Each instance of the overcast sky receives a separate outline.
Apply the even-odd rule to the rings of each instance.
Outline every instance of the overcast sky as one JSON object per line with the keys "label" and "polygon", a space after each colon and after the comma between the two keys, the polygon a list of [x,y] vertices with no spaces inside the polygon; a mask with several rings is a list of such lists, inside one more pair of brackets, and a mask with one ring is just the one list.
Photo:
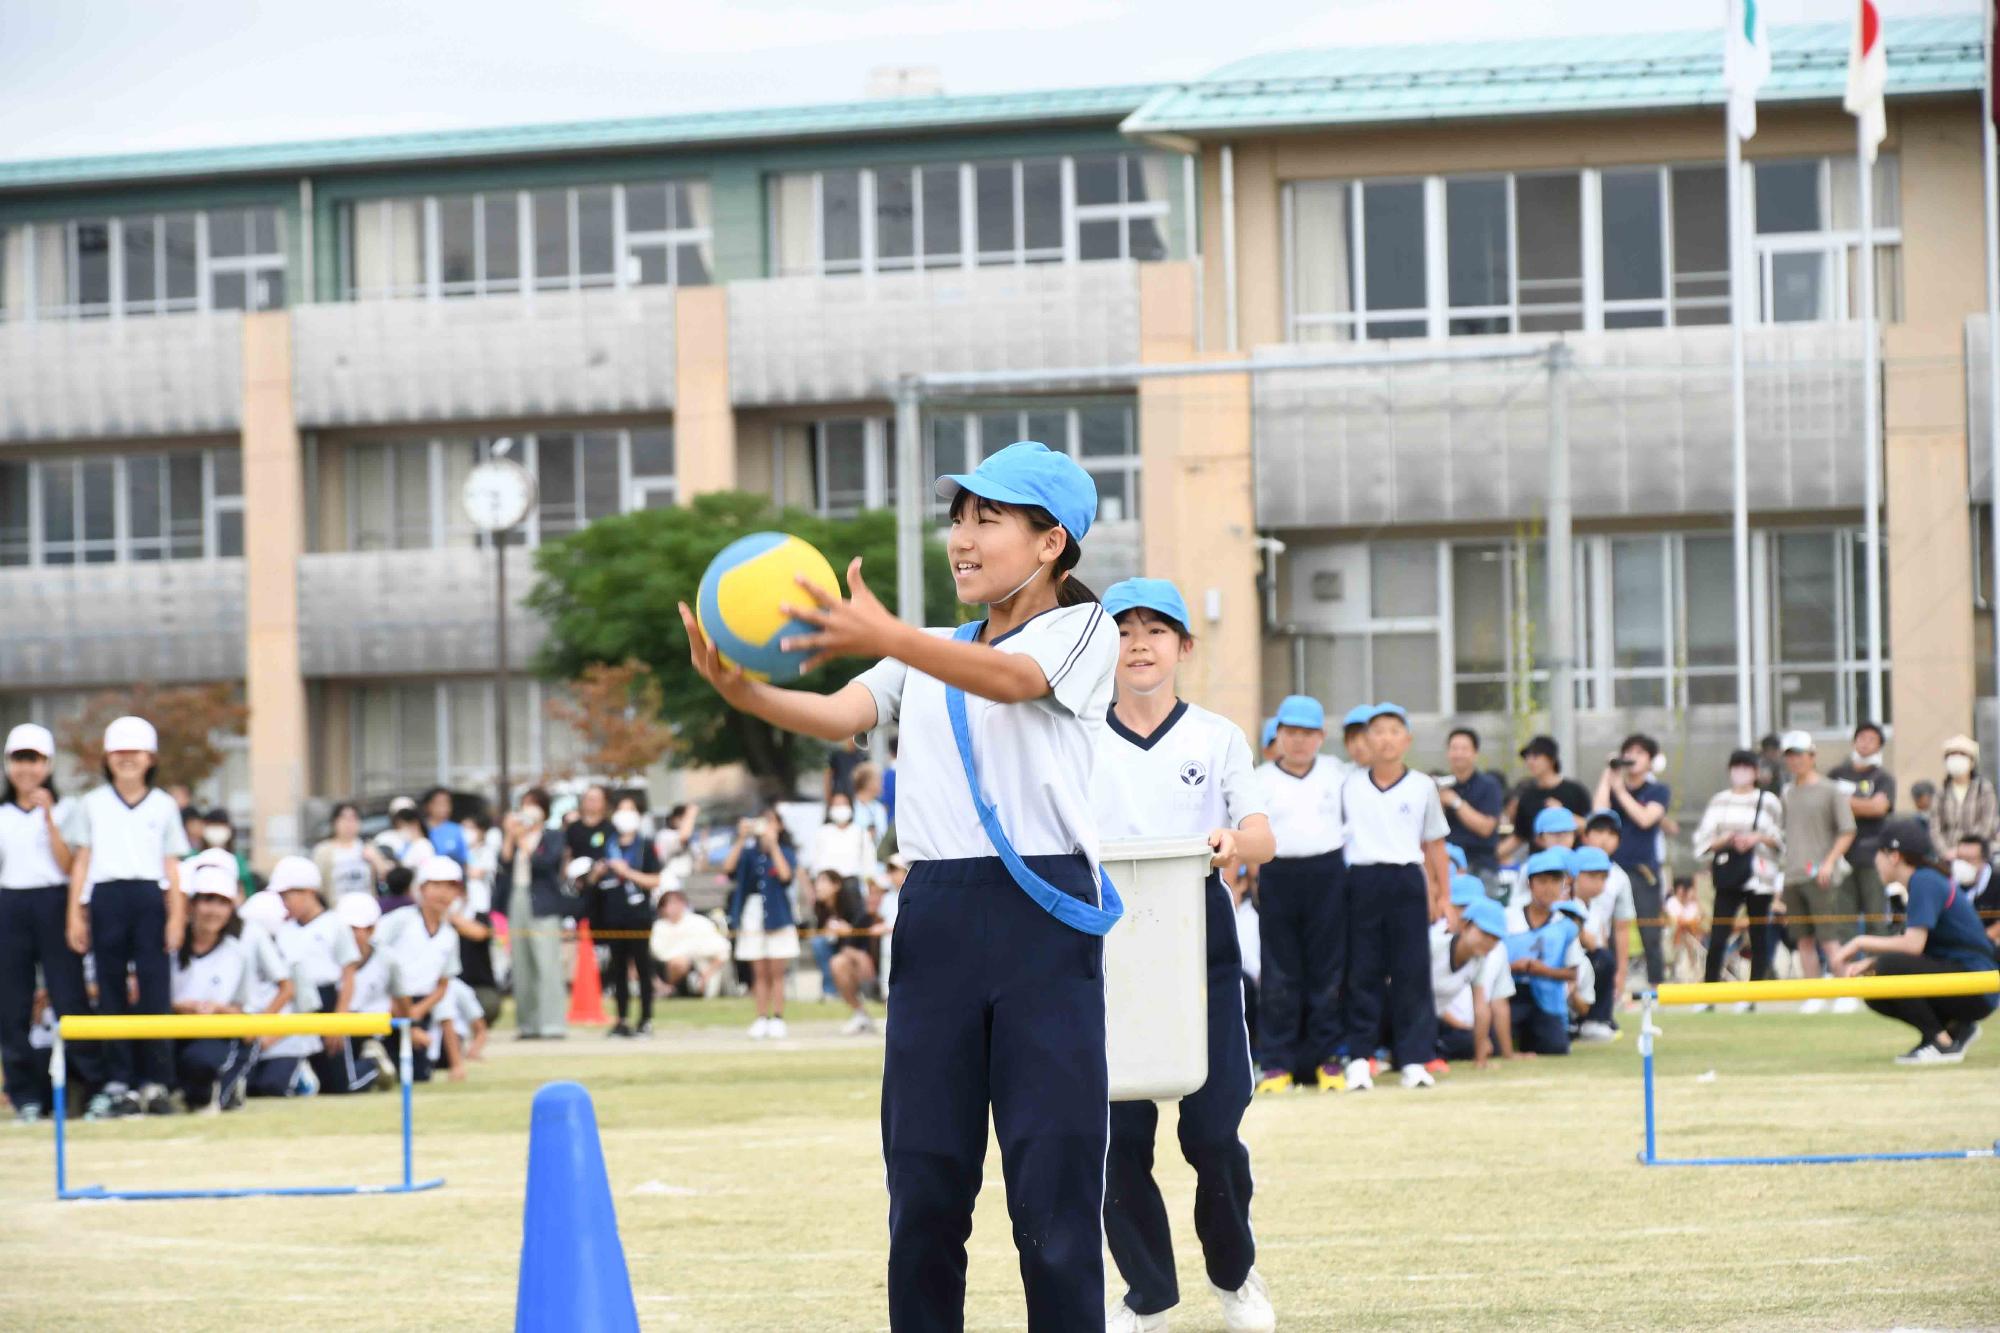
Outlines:
{"label": "overcast sky", "polygon": [[[1190,78],[1243,55],[1284,48],[1419,41],[1432,37],[1532,36],[1687,27],[1704,14],[1721,26],[1724,0],[1684,7],[1627,0],[1083,0],[338,0],[0,0],[0,160],[373,134],[406,130],[609,118],[860,98],[876,66],[935,66],[947,92],[981,92]],[[1850,0],[1762,0],[1772,23],[1843,19]],[[1980,0],[1879,0],[1886,15],[1979,11]]]}

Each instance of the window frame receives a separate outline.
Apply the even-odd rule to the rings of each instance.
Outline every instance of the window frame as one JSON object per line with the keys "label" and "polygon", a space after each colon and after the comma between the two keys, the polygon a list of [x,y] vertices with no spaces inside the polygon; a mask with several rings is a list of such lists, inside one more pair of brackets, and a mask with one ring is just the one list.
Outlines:
{"label": "window frame", "polygon": [[[172,561],[222,558],[217,546],[224,515],[242,516],[243,496],[218,495],[214,486],[216,449],[164,449],[115,454],[88,453],[7,459],[7,463],[21,467],[28,504],[24,542],[18,546],[22,559],[0,563],[0,569],[67,568],[90,564],[154,564]],[[199,458],[201,466],[201,554],[175,554],[177,542],[173,524],[171,465],[175,459]],[[139,460],[162,468],[160,531],[156,536],[134,537],[131,504],[132,465]],[[93,463],[110,463],[113,527],[109,537],[84,536],[85,498],[81,480],[83,466]],[[59,469],[71,476],[72,537],[53,542],[46,533],[48,479]],[[143,550],[158,552],[142,558]]]}
{"label": "window frame", "polygon": [[[287,210],[280,204],[248,204],[235,207],[93,214],[8,224],[0,235],[24,234],[18,252],[27,262],[18,282],[8,279],[9,303],[0,307],[0,322],[141,318],[184,313],[208,313],[221,309],[250,311],[288,308],[294,298],[290,289]],[[241,256],[216,257],[210,249],[210,217],[219,212],[265,213],[271,215],[276,250],[249,250]],[[193,297],[166,297],[167,248],[164,242],[167,224],[187,220],[194,223],[195,281]],[[154,297],[126,298],[125,228],[144,224],[154,229]],[[102,224],[106,235],[106,300],[84,304],[80,299],[79,229]],[[282,286],[281,298],[272,302],[250,301],[243,307],[218,307],[213,300],[216,277],[241,274],[247,297],[257,292],[258,279],[275,275]],[[60,236],[63,290],[59,301],[44,301],[44,287],[52,276],[42,273],[42,239],[47,233]],[[0,247],[0,260],[15,250],[10,245]],[[254,223],[245,229],[254,240]]]}

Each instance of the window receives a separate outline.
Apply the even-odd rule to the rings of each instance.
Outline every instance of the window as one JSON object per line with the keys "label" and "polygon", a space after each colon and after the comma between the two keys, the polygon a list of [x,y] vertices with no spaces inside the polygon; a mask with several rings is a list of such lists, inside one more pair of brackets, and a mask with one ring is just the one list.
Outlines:
{"label": "window", "polygon": [[537,436],[534,461],[538,492],[537,519],[541,539],[573,533],[595,519],[623,512],[625,506],[621,454],[625,437],[619,432],[544,433]]}
{"label": "window", "polygon": [[220,450],[9,461],[0,465],[0,567],[194,559],[241,554],[240,456],[234,451]]}
{"label": "window", "polygon": [[286,299],[282,223],[277,210],[269,208],[213,210],[205,215],[207,237],[209,308],[225,310],[263,310],[283,307]]}
{"label": "window", "polygon": [[[1351,183],[1309,182],[1291,187],[1295,338],[1303,340],[1410,337],[1428,332],[1428,261],[1425,231],[1425,187],[1421,181]],[[1461,226],[1470,234],[1479,192],[1460,194]],[[1482,287],[1482,277],[1467,263],[1459,276],[1458,289],[1470,296]]]}
{"label": "window", "polygon": [[[349,722],[352,765],[350,790],[363,793],[406,791],[440,783],[458,790],[485,790],[498,778],[496,695],[492,683],[482,678],[416,682],[373,682],[353,688]],[[555,688],[531,679],[509,681],[507,704],[510,735],[509,770],[514,774],[561,770],[574,759],[580,743],[567,726],[548,716],[546,705]]]}
{"label": "window", "polygon": [[779,275],[812,275],[1048,262],[1070,259],[1164,259],[1172,158],[1158,154],[1116,153],[1072,158],[1047,158],[783,173],[771,178],[772,250]]}
{"label": "window", "polygon": [[0,566],[19,566],[31,563],[33,550],[30,491],[33,485],[32,465],[24,462],[0,462]]}
{"label": "window", "polygon": [[276,208],[254,207],[194,213],[152,214],[25,224],[7,229],[0,241],[0,310],[13,317],[76,318],[173,313],[210,309],[264,309],[282,306],[286,298],[282,216]]}
{"label": "window", "polygon": [[1604,171],[1600,177],[1600,224],[1601,230],[1603,317],[1605,328],[1659,327],[1666,324],[1666,178],[1659,169]]}
{"label": "window", "polygon": [[[1821,322],[1859,318],[1859,192],[1856,164],[1851,157],[1759,162],[1753,167],[1755,223],[1754,263],[1757,267],[1760,317],[1767,322]],[[1879,318],[1890,323],[1901,319],[1899,159],[1886,153],[1878,159],[1873,176],[1872,233],[1876,264],[1876,310]]]}
{"label": "window", "polygon": [[710,187],[704,181],[658,181],[626,184],[356,201],[340,211],[348,299],[484,296],[541,290],[704,284],[712,279]]}

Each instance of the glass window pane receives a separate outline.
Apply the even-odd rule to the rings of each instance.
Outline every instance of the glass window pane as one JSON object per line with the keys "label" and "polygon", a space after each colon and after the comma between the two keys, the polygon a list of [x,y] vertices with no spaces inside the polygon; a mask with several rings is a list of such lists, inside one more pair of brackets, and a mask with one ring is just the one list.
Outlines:
{"label": "glass window pane", "polygon": [[213,455],[214,491],[217,496],[235,497],[242,495],[241,453],[237,450],[217,450]]}
{"label": "glass window pane", "polygon": [[49,563],[74,563],[73,543],[76,537],[76,465],[72,462],[43,463],[40,468],[42,487],[42,535],[45,546],[62,545],[62,551],[46,550],[45,557]]}
{"label": "glass window pane", "polygon": [[520,273],[519,234],[519,212],[517,198],[512,194],[482,196],[481,207],[484,236],[485,281],[491,286],[501,284],[510,289],[517,285]]}
{"label": "glass window pane", "polygon": [[1604,327],[1609,330],[1664,327],[1666,314],[1658,310],[1640,310],[1636,311],[1607,311],[1604,316]]}
{"label": "glass window pane", "polygon": [[[1581,327],[1582,267],[1581,188],[1578,174],[1548,176],[1523,176],[1516,179],[1518,288],[1524,328],[1542,331]],[[1574,306],[1574,312],[1530,324],[1526,316],[1530,306]]]}
{"label": "glass window pane", "polygon": [[198,298],[198,280],[196,222],[192,214],[168,216],[163,223],[165,256],[165,297],[170,301],[190,303]]}
{"label": "glass window pane", "polygon": [[1426,301],[1426,278],[1423,187],[1417,182],[1368,185],[1363,190],[1367,305],[1372,310],[1424,308]]}
{"label": "glass window pane", "polygon": [[[1506,305],[1510,303],[1511,268],[1508,241],[1507,188],[1505,180],[1455,180],[1447,182],[1446,193],[1449,303],[1454,307]],[[1375,234],[1370,230],[1371,250]]]}
{"label": "glass window pane", "polygon": [[92,562],[103,562],[112,560],[115,553],[111,548],[115,535],[115,463],[109,458],[85,460],[82,465],[83,538],[94,545],[85,558]]}
{"label": "glass window pane", "polygon": [[30,466],[24,462],[0,462],[0,566],[26,565],[30,552]]}
{"label": "glass window pane", "polygon": [[922,168],[923,210],[923,251],[928,260],[959,259],[962,247],[961,225],[960,172],[955,165]]}
{"label": "glass window pane", "polygon": [[1122,203],[1121,192],[1122,158],[1115,155],[1078,157],[1075,161],[1075,179],[1076,203],[1081,206]]}
{"label": "glass window pane", "polygon": [[[1682,612],[1686,623],[1686,660],[1690,666],[1733,665],[1735,661],[1734,588],[1734,559],[1731,539],[1717,537],[1683,538]],[[1728,696],[1733,699],[1734,691],[1732,679]]]}
{"label": "glass window pane", "polygon": [[432,546],[430,466],[428,442],[414,441],[395,445],[394,545],[400,549],[423,549]]}
{"label": "glass window pane", "polygon": [[633,430],[630,435],[631,470],[634,477],[668,477],[674,475],[674,436],[671,428]]}
{"label": "glass window pane", "polygon": [[1167,249],[1163,230],[1157,219],[1149,218],[1128,219],[1127,256],[1131,259],[1144,262],[1166,259]]}
{"label": "glass window pane", "polygon": [[818,260],[814,247],[814,176],[806,173],[787,173],[773,178],[770,196],[776,219],[776,271],[782,275],[808,274],[818,272]]}
{"label": "glass window pane", "polygon": [[1816,160],[1757,163],[1754,168],[1756,228],[1759,235],[1822,231],[1820,184],[1820,161]]}
{"label": "glass window pane", "polygon": [[155,540],[162,536],[165,458],[160,456],[134,456],[126,459],[128,534],[136,541]]}
{"label": "glass window pane", "polygon": [[546,434],[537,437],[537,473],[540,529],[544,538],[574,531],[580,526],[577,491],[575,437],[567,434]]}
{"label": "glass window pane", "polygon": [[[952,472],[969,471],[977,462],[967,456],[967,418],[958,414],[940,414],[931,418],[931,457],[926,460],[925,476]],[[938,500],[936,508],[943,508],[943,502]]]}
{"label": "glass window pane", "polygon": [[483,681],[456,681],[446,685],[450,747],[447,759],[446,781],[461,788],[482,785],[495,770],[492,752],[495,745],[493,728],[487,723],[492,686]]}
{"label": "glass window pane", "polygon": [[178,453],[169,456],[167,467],[169,490],[168,509],[172,548],[171,557],[177,559],[199,559],[204,553],[203,455],[196,453]]}
{"label": "glass window pane", "polygon": [[242,257],[248,253],[249,235],[245,210],[237,209],[211,210],[208,214],[208,247],[211,258],[229,258]]}
{"label": "glass window pane", "polygon": [[79,222],[75,225],[76,301],[81,309],[102,308],[108,305],[110,293],[109,225],[104,221]]}
{"label": "glass window pane", "polygon": [[1081,260],[1116,259],[1121,257],[1122,226],[1119,220],[1081,221],[1078,226],[1078,255]]}
{"label": "glass window pane", "polygon": [[352,491],[347,501],[351,517],[354,549],[364,551],[384,550],[390,548],[390,462],[393,446],[378,444],[353,445]]}
{"label": "glass window pane", "polygon": [[258,269],[251,277],[251,303],[249,308],[259,310],[277,309],[285,304],[285,276],[283,268],[267,268]]}
{"label": "glass window pane", "polygon": [[900,267],[913,256],[915,245],[915,208],[912,170],[903,168],[890,168],[875,171],[876,217],[876,245],[878,258]]}
{"label": "glass window pane", "polygon": [[457,293],[471,293],[477,275],[476,266],[475,201],[472,196],[447,196],[438,200],[440,278],[449,293],[455,286]]}
{"label": "glass window pane", "polygon": [[577,190],[577,221],[580,275],[586,279],[611,280],[615,270],[615,208],[613,187],[605,186]]}
{"label": "glass window pane", "polygon": [[153,218],[130,218],[122,224],[122,273],[125,300],[129,308],[150,304],[158,294],[157,254],[158,226]]}
{"label": "glass window pane", "polygon": [[1439,706],[1438,646],[1434,633],[1378,634],[1370,636],[1373,693],[1376,698],[1393,700],[1411,709],[1426,712],[1435,711]]}
{"label": "glass window pane", "polygon": [[219,558],[237,558],[243,555],[244,517],[241,508],[231,508],[217,511],[217,554]]}
{"label": "glass window pane", "polygon": [[862,508],[866,496],[865,423],[857,418],[819,422],[820,478],[820,507],[827,512],[839,512]]}
{"label": "glass window pane", "polygon": [[560,189],[534,192],[532,200],[535,277],[538,285],[566,286],[570,274],[568,192]]}
{"label": "glass window pane", "polygon": [[438,769],[437,716],[437,687],[430,684],[395,687],[399,700],[397,751],[400,783],[413,786],[435,781]]}
{"label": "glass window pane", "polygon": [[1831,306],[1832,286],[1828,279],[1829,256],[1826,252],[1777,253],[1770,257],[1771,290],[1770,295],[1771,319],[1775,322],[1815,322],[1834,318]]}
{"label": "glass window pane", "polygon": [[1293,217],[1294,309],[1304,315],[1349,313],[1352,309],[1353,258],[1349,242],[1351,190],[1346,183],[1315,181],[1293,185]]}
{"label": "glass window pane", "polygon": [[980,461],[1010,444],[1018,442],[1025,438],[1019,412],[989,412],[980,414],[980,445],[981,457]]}
{"label": "glass window pane", "polygon": [[829,269],[851,270],[858,267],[861,255],[860,218],[860,176],[858,170],[824,172],[821,181],[822,257]]}
{"label": "glass window pane", "polygon": [[981,164],[976,171],[977,238],[982,261],[997,259],[1011,261],[1017,248],[1014,206],[1014,165],[1010,163]]}
{"label": "glass window pane", "polygon": [[711,281],[709,258],[709,246],[705,243],[691,242],[679,244],[674,247],[675,264],[674,281],[678,286],[691,286],[704,285]]}
{"label": "glass window pane", "polygon": [[1091,473],[1099,498],[1097,521],[1106,524],[1121,522],[1138,517],[1135,489],[1135,479],[1128,470],[1121,468],[1110,469],[1094,468]]}
{"label": "glass window pane", "polygon": [[[1499,674],[1507,671],[1504,582],[1505,566],[1502,548],[1497,545],[1457,545],[1452,548],[1453,641],[1456,671],[1461,674]],[[1460,707],[1468,707],[1463,690],[1461,686]]]}
{"label": "glass window pane", "polygon": [[1674,280],[1677,323],[1726,322],[1729,284],[1729,267],[1725,170],[1719,167],[1676,167],[1671,172]]}
{"label": "glass window pane", "polygon": [[665,183],[632,184],[625,187],[626,211],[626,226],[628,233],[665,230],[668,226],[668,187]]}
{"label": "glass window pane", "polygon": [[279,215],[277,209],[267,208],[249,210],[250,238],[254,253],[262,255],[276,254],[281,251],[279,236]]}
{"label": "glass window pane", "polygon": [[440,506],[442,527],[441,542],[444,547],[463,549],[477,545],[475,531],[461,501],[465,485],[477,460],[477,446],[472,438],[443,439],[438,444],[442,467]]}
{"label": "glass window pane", "polygon": [[249,307],[249,274],[239,271],[229,272],[217,272],[212,275],[211,308],[218,310],[243,310]]}
{"label": "glass window pane", "polygon": [[1063,221],[1061,171],[1060,162],[1053,160],[1037,160],[1022,163],[1024,247],[1029,251],[1060,251],[1063,244]]}
{"label": "glass window pane", "polygon": [[579,437],[582,467],[582,519],[585,523],[622,512],[623,506],[620,479],[619,436],[613,432],[593,432]]}
{"label": "glass window pane", "polygon": [[1436,565],[1437,547],[1432,542],[1377,542],[1370,546],[1371,616],[1377,619],[1433,616],[1437,614],[1438,598]]}
{"label": "glass window pane", "polygon": [[1068,452],[1070,447],[1067,411],[1052,410],[1026,412],[1024,424],[1025,438],[1043,443],[1056,452]]}
{"label": "glass window pane", "polygon": [[1664,571],[1661,540],[1657,538],[1619,539],[1611,543],[1613,593],[1613,660],[1615,668],[1663,667],[1667,660]]}
{"label": "glass window pane", "polygon": [[1664,295],[1664,269],[1662,249],[1662,205],[1659,173],[1650,170],[1603,173],[1601,180],[1604,296],[1609,300],[1657,299]]}
{"label": "glass window pane", "polygon": [[1776,536],[1778,620],[1778,658],[1784,664],[1833,661],[1838,651],[1835,540],[1832,533],[1781,533]]}
{"label": "glass window pane", "polygon": [[1077,411],[1080,455],[1086,459],[1130,456],[1134,452],[1131,428],[1132,415],[1129,408],[1118,404],[1099,404],[1080,407]]}

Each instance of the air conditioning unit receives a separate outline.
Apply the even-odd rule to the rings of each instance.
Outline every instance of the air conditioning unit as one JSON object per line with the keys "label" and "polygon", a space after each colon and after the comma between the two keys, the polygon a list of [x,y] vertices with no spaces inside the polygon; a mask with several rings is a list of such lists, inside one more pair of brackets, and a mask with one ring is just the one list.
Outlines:
{"label": "air conditioning unit", "polygon": [[1369,593],[1369,554],[1366,544],[1330,544],[1314,546],[1291,542],[1279,563],[1290,592],[1289,620],[1301,629],[1316,632],[1354,632],[1363,629],[1370,618]]}

